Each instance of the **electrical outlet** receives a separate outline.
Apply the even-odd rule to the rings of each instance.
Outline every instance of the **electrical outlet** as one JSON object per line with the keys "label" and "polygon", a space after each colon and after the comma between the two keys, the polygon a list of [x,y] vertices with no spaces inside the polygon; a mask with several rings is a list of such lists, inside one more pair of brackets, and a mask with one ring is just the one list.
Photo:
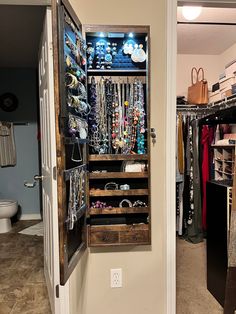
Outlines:
{"label": "electrical outlet", "polygon": [[122,269],[120,268],[118,269],[111,269],[110,271],[111,287],[112,288],[121,288],[122,286]]}

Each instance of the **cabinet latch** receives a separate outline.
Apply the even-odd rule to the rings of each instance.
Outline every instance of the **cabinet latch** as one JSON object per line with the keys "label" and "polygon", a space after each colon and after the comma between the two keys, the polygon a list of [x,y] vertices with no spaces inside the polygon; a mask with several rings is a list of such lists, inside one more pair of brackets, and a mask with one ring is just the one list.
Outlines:
{"label": "cabinet latch", "polygon": [[55,165],[53,168],[53,179],[56,180],[57,176],[57,169]]}
{"label": "cabinet latch", "polygon": [[59,285],[56,285],[55,289],[56,291],[56,298],[59,298]]}

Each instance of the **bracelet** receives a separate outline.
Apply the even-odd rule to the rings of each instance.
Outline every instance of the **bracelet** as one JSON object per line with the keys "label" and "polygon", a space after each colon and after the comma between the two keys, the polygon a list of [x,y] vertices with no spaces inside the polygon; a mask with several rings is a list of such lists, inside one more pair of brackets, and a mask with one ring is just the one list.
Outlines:
{"label": "bracelet", "polygon": [[130,185],[126,184],[122,185],[120,185],[120,190],[129,190],[130,189]]}
{"label": "bracelet", "polygon": [[147,207],[146,203],[139,200],[138,200],[133,203],[133,207]]}
{"label": "bracelet", "polygon": [[128,204],[129,205],[125,207],[132,207],[132,205],[131,201],[127,199],[123,199],[119,204],[119,207],[123,207],[123,204],[124,202]]}
{"label": "bracelet", "polygon": [[106,206],[108,205],[104,202],[102,202],[98,200],[96,202],[92,202],[90,206],[90,208],[104,209],[105,208],[112,209],[112,206]]}
{"label": "bracelet", "polygon": [[114,182],[110,182],[106,184],[104,188],[106,190],[118,190],[118,184],[117,184]]}

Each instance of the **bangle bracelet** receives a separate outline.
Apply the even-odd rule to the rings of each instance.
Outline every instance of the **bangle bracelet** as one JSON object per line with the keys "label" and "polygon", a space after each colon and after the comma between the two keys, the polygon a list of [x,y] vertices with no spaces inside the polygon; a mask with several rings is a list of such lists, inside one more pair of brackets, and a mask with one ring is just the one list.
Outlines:
{"label": "bangle bracelet", "polygon": [[124,207],[132,207],[132,205],[131,201],[127,199],[123,199],[119,204],[119,207],[123,207],[123,205],[124,202],[127,204],[129,205]]}
{"label": "bangle bracelet", "polygon": [[133,203],[133,207],[147,207],[146,203],[139,200],[138,200]]}
{"label": "bangle bracelet", "polygon": [[106,190],[118,190],[118,184],[117,184],[114,182],[110,182],[106,184],[104,188]]}

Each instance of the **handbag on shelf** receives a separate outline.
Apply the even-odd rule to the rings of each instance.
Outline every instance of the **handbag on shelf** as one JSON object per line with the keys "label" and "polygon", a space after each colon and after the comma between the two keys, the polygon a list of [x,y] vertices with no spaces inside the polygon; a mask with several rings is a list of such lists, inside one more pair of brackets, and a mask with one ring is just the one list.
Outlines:
{"label": "handbag on shelf", "polygon": [[[188,95],[187,99],[189,104],[202,105],[207,104],[209,99],[208,96],[208,85],[207,81],[204,77],[204,72],[203,68],[199,68],[197,71],[196,67],[193,67],[191,71],[191,81],[192,85],[189,87],[188,88]],[[196,77],[196,80],[194,84],[194,81],[194,73]],[[202,78],[200,80],[200,74],[202,74]]]}

